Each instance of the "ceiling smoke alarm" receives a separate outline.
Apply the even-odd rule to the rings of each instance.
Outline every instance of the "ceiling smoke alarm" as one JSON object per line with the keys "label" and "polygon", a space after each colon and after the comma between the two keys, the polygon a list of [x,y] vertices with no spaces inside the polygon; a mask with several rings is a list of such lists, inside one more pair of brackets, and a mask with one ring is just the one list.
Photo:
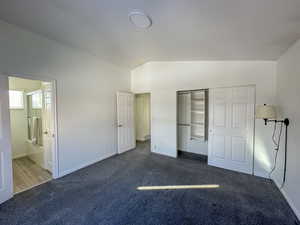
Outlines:
{"label": "ceiling smoke alarm", "polygon": [[132,24],[138,28],[143,29],[147,29],[151,27],[152,25],[152,21],[150,17],[144,13],[139,11],[135,11],[130,13],[129,14],[129,20]]}

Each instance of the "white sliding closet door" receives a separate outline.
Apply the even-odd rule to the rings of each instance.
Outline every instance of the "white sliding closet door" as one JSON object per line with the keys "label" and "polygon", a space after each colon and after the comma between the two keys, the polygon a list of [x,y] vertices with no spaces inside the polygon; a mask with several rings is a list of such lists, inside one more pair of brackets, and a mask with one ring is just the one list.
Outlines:
{"label": "white sliding closet door", "polygon": [[118,153],[122,153],[131,149],[135,148],[136,144],[135,143],[135,133],[134,128],[135,130],[134,121],[134,96],[132,93],[126,92],[118,92],[117,95],[117,110],[118,132]]}
{"label": "white sliding closet door", "polygon": [[13,191],[12,170],[11,146],[10,127],[9,107],[8,84],[8,77],[0,75],[0,203],[4,202],[13,196]]}
{"label": "white sliding closet door", "polygon": [[251,174],[253,173],[253,145],[254,125],[255,87],[244,87],[224,88],[210,89],[209,112],[209,145],[208,164],[210,165]]}

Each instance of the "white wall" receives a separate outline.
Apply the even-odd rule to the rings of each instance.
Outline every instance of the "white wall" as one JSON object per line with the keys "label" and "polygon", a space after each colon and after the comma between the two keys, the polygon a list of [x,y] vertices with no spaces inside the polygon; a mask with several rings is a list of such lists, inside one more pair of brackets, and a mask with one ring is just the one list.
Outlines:
{"label": "white wall", "polygon": [[[290,118],[290,123],[288,130],[287,166],[286,183],[282,190],[287,199],[300,220],[300,179],[299,174],[300,168],[299,164],[300,154],[300,102],[299,98],[300,84],[300,40],[292,46],[278,61],[277,72],[277,104],[279,108],[280,118]],[[283,134],[278,159],[277,169],[274,174],[274,179],[277,184],[281,185],[283,173],[284,151],[284,143],[285,137]]]}
{"label": "white wall", "polygon": [[136,140],[140,141],[144,141],[149,139],[150,137],[150,94],[145,93],[147,94],[139,94],[135,95],[135,125],[136,131],[135,129],[136,135]]}
{"label": "white wall", "polygon": [[43,77],[57,80],[58,139],[59,157],[59,173],[62,175],[73,171],[79,168],[100,160],[116,153],[117,140],[116,131],[116,92],[119,90],[130,90],[130,73],[129,71],[103,61],[89,54],[68,47],[0,21],[0,72],[8,74],[23,74],[33,76],[39,78]]}
{"label": "white wall", "polygon": [[11,120],[10,122],[11,128],[11,132],[12,156],[14,159],[17,158],[22,157],[27,155],[27,142],[26,144],[27,138],[27,117],[24,109],[10,109],[10,116]]}
{"label": "white wall", "polygon": [[[276,77],[276,62],[270,61],[200,61],[198,62],[149,62],[139,67],[132,71],[132,81],[131,85],[132,91],[136,93],[151,92],[152,123],[151,127],[152,145],[152,151],[159,149],[167,155],[176,157],[176,91],[181,90],[188,90],[206,88],[227,87],[245,85],[256,85],[256,103],[261,104],[266,103],[273,104],[275,99]],[[262,120],[257,120],[255,126],[255,174],[259,176],[267,176],[272,166],[273,158],[273,152],[271,148],[271,127],[263,124]]]}

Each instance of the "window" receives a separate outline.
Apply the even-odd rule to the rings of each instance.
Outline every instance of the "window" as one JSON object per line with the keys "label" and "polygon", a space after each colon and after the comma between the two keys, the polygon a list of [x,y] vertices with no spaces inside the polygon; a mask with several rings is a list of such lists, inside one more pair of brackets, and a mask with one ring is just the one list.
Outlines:
{"label": "window", "polygon": [[32,93],[32,109],[41,109],[42,107],[42,92],[40,91],[34,91],[36,92]]}
{"label": "window", "polygon": [[23,91],[14,91],[10,90],[9,93],[9,103],[10,109],[24,109],[24,102]]}

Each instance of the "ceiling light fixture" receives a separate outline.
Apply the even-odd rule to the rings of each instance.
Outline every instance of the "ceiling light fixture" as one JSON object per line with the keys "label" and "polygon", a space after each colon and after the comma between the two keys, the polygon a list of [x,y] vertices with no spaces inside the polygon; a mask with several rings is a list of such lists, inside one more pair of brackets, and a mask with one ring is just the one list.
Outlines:
{"label": "ceiling light fixture", "polygon": [[129,16],[129,20],[132,24],[138,28],[143,29],[147,29],[151,27],[152,25],[152,21],[150,17],[144,13],[139,11],[133,11],[135,12],[130,12],[128,16]]}

